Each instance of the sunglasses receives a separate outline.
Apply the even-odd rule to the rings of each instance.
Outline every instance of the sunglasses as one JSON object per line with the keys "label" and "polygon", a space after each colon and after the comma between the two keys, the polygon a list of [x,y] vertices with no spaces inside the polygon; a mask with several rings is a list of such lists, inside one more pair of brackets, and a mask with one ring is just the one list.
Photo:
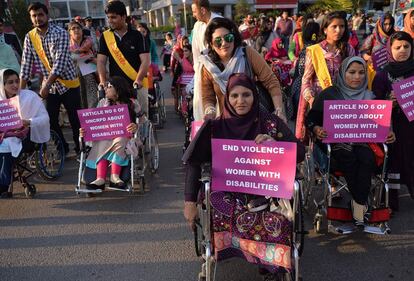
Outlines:
{"label": "sunglasses", "polygon": [[213,43],[214,46],[218,48],[220,48],[222,46],[223,42],[231,43],[234,42],[234,34],[232,33],[228,33],[222,37],[218,37],[214,38]]}

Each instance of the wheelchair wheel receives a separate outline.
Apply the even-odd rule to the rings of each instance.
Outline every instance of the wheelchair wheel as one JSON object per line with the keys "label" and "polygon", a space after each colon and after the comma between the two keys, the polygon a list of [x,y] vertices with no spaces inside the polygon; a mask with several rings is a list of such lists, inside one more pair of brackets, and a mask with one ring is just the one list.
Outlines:
{"label": "wheelchair wheel", "polygon": [[160,121],[161,127],[166,121],[166,115],[165,100],[163,92],[162,92],[158,82],[155,82],[154,85],[158,106],[158,110]]}
{"label": "wheelchair wheel", "polygon": [[47,142],[39,145],[39,149],[36,152],[36,168],[38,172],[41,177],[48,180],[57,178],[61,175],[63,170],[65,157],[65,153],[64,149],[63,142],[59,136],[55,131],[51,130],[50,133],[50,140]]}
{"label": "wheelchair wheel", "polygon": [[304,162],[302,165],[302,173],[304,178],[303,179],[302,189],[303,207],[308,211],[309,211],[312,198],[312,188],[314,187],[315,183],[315,165],[312,151],[309,148],[306,154]]}
{"label": "wheelchair wheel", "polygon": [[158,170],[159,166],[159,147],[157,138],[156,133],[152,125],[150,126],[149,137],[148,142],[147,142],[149,154],[150,159],[149,160],[150,168],[152,173],[154,173]]}
{"label": "wheelchair wheel", "polygon": [[31,184],[25,184],[24,187],[24,191],[27,198],[33,198],[36,193],[37,190],[36,189],[35,185]]}

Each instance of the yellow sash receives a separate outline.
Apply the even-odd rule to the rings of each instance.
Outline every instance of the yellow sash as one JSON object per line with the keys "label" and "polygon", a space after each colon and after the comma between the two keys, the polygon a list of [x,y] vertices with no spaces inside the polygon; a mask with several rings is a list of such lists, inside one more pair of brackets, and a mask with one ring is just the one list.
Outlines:
{"label": "yellow sash", "polygon": [[[104,32],[103,33],[104,39],[113,58],[117,64],[121,69],[132,81],[136,80],[138,74],[123,55],[120,49],[118,48],[113,31],[108,30]],[[143,87],[147,88],[148,90],[148,79],[144,77],[143,82]]]}
{"label": "yellow sash", "polygon": [[[45,51],[44,51],[40,37],[37,32],[35,28],[29,32],[29,36],[36,52],[42,63],[49,73],[51,72],[51,68],[46,55]],[[59,78],[57,78],[58,81],[66,87],[69,88],[76,88],[80,86],[80,83],[78,78],[71,80],[66,80]]]}
{"label": "yellow sash", "polygon": [[317,78],[322,89],[325,89],[333,85],[332,84],[332,83],[330,75],[324,56],[323,51],[320,45],[318,43],[307,48],[309,54],[310,54]]}
{"label": "yellow sash", "polygon": [[372,90],[372,84],[376,74],[376,72],[374,68],[372,63],[368,64],[367,68],[368,84],[368,89],[371,90]]}

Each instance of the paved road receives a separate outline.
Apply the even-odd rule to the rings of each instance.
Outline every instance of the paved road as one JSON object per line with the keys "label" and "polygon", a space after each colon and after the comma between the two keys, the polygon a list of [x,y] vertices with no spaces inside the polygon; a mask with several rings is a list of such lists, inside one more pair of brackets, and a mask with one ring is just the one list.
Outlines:
{"label": "paved road", "polygon": [[[65,176],[54,182],[44,182],[38,179],[38,195],[32,200],[25,199],[21,189],[17,185],[14,199],[0,201],[0,281],[15,281],[94,280],[191,281],[196,279],[200,264],[194,253],[192,237],[182,217],[183,195],[183,168],[180,163],[183,128],[182,123],[169,107],[167,126],[158,132],[161,151],[161,164],[159,172],[150,178],[151,191],[143,196],[120,193],[112,191],[95,198],[76,196],[73,190],[76,181],[77,165],[75,161],[67,162]],[[327,280],[406,281],[414,280],[414,213],[413,202],[403,193],[401,200],[401,210],[390,223],[393,233],[388,236],[377,236],[360,233],[344,236],[310,234],[306,239],[301,271],[304,280],[323,281]],[[234,260],[218,264],[217,280],[245,281],[261,280],[254,267],[242,261]],[[168,82],[166,78],[162,85],[165,90]],[[307,226],[311,225],[308,217]]]}

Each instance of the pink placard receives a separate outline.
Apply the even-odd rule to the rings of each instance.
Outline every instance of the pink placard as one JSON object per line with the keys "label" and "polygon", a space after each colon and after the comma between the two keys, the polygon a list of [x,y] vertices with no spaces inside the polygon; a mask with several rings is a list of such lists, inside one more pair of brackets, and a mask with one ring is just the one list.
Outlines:
{"label": "pink placard", "polygon": [[296,143],[271,141],[258,145],[253,141],[218,139],[212,139],[212,189],[217,191],[238,192],[266,196],[289,199],[292,197],[296,168]]}
{"label": "pink placard", "polygon": [[10,130],[21,128],[23,126],[22,121],[20,117],[19,110],[19,99],[17,96],[12,98],[3,100],[0,101],[0,131],[3,132]]}
{"label": "pink placard", "polygon": [[405,114],[407,118],[410,122],[414,120],[414,77],[411,77],[392,84],[392,87],[398,103],[402,109]]}
{"label": "pink placard", "polygon": [[193,121],[191,124],[191,130],[190,141],[194,138],[198,131],[201,127],[203,125],[204,121]]}
{"label": "pink placard", "polygon": [[112,106],[102,107],[91,109],[78,110],[77,112],[81,126],[85,131],[84,137],[85,141],[94,141],[112,139],[119,137],[129,137],[133,134],[127,132],[126,127],[131,123],[127,105],[126,104]]}
{"label": "pink placard", "polygon": [[367,142],[376,143],[384,143],[389,132],[392,106],[392,102],[383,100],[363,100],[359,101],[343,100],[328,100],[324,102],[324,109],[323,128],[327,131],[328,137],[323,140],[324,143],[339,143],[346,142],[363,143]]}
{"label": "pink placard", "polygon": [[380,48],[382,49],[378,49],[372,56],[373,65],[375,70],[379,70],[380,68],[388,62],[388,58],[387,49],[385,48]]}

